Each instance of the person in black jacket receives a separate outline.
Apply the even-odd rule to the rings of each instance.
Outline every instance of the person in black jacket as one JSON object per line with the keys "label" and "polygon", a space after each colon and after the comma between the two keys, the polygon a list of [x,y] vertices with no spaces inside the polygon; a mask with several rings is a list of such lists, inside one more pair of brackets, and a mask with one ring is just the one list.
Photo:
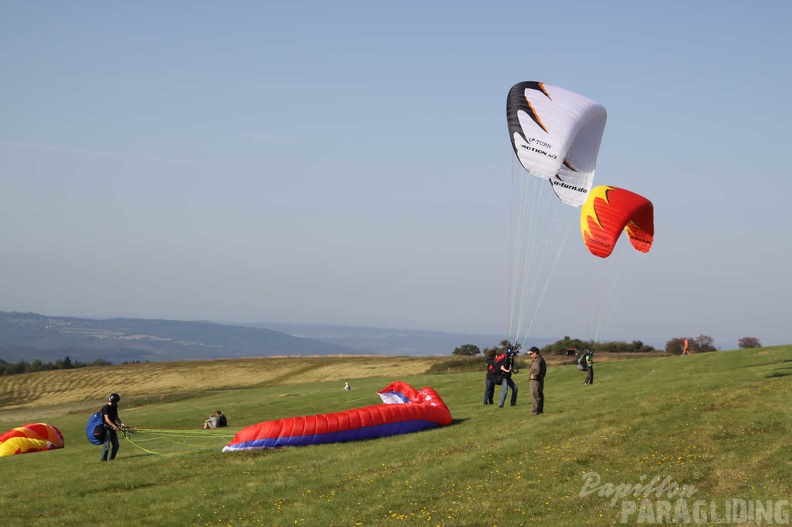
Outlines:
{"label": "person in black jacket", "polygon": [[103,422],[106,429],[105,441],[102,450],[101,461],[111,461],[115,459],[120,447],[117,432],[121,428],[127,428],[127,425],[123,423],[118,414],[118,404],[122,398],[116,393],[109,395],[108,403],[101,408]]}
{"label": "person in black jacket", "polygon": [[203,425],[203,429],[212,429],[227,426],[227,419],[225,415],[218,409],[214,414],[209,416]]}
{"label": "person in black jacket", "polygon": [[498,382],[498,374],[495,368],[496,350],[492,349],[489,353],[485,362],[487,370],[486,373],[484,399],[484,405],[489,405],[494,404],[494,392],[495,386]]}
{"label": "person in black jacket", "polygon": [[503,408],[506,400],[509,387],[512,391],[510,404],[514,407],[517,403],[518,388],[512,379],[512,374],[516,372],[515,365],[519,351],[517,347],[509,347],[507,351],[496,359],[496,369],[501,379],[502,391],[499,403],[499,408]]}

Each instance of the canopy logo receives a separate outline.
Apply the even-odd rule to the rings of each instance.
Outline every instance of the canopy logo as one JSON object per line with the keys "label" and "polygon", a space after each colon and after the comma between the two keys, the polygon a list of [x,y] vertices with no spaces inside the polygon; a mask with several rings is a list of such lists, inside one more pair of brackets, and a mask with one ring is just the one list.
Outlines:
{"label": "canopy logo", "polygon": [[623,525],[627,523],[648,524],[693,524],[697,525],[710,524],[767,524],[786,525],[790,524],[789,511],[789,500],[756,500],[734,499],[716,500],[690,499],[699,491],[694,485],[678,485],[669,475],[664,478],[657,476],[647,480],[647,475],[641,475],[638,483],[602,483],[600,475],[594,471],[583,474],[584,483],[578,496],[585,497],[593,494],[610,498],[611,508],[620,505],[620,521]]}
{"label": "canopy logo", "polygon": [[545,156],[552,159],[557,159],[557,155],[551,154],[548,152],[535,147],[530,146],[526,144],[521,144],[519,147],[525,150]]}
{"label": "canopy logo", "polygon": [[539,146],[543,147],[549,150],[553,148],[553,144],[538,139],[533,137],[526,137],[525,139],[528,144],[531,145],[535,143]]}
{"label": "canopy logo", "polygon": [[[583,193],[587,193],[589,191],[585,188],[581,187],[577,187],[564,182],[559,179],[552,179],[551,181],[553,185]],[[558,176],[555,177],[558,178]]]}

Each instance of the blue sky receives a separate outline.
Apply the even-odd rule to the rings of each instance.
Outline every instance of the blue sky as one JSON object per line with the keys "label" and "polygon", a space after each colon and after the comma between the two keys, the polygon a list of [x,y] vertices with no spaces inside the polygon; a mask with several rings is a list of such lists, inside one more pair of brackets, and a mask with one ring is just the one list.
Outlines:
{"label": "blue sky", "polygon": [[[0,232],[0,309],[78,316],[122,316],[234,322],[300,322],[505,335],[508,322],[508,270],[512,152],[505,121],[505,94],[517,81],[539,80],[585,94],[609,110],[594,183],[622,186],[650,198],[655,206],[655,246],[641,261],[601,339],[640,340],[662,346],[673,337],[709,335],[724,349],[736,348],[738,337],[754,336],[766,345],[792,343],[791,233],[786,205],[790,174],[782,162],[789,147],[792,7],[785,2],[603,2],[253,2],[137,2],[133,5],[86,2],[1,2],[0,7]],[[589,256],[576,234],[556,271],[531,333],[540,337],[586,337],[591,308],[585,284],[562,279],[580,272]]]}

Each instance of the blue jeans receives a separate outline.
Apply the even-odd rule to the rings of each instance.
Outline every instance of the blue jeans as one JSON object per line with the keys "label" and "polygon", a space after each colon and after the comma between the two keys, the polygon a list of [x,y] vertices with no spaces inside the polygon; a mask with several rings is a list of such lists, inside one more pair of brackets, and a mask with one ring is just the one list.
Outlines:
{"label": "blue jeans", "polygon": [[511,378],[507,378],[502,381],[502,392],[499,404],[500,407],[503,407],[507,396],[508,389],[511,388],[512,392],[511,397],[511,404],[512,406],[516,405],[517,399],[518,389],[516,385]]}
{"label": "blue jeans", "polygon": [[[106,440],[103,446],[102,452],[101,461],[108,461],[108,450],[110,454],[109,460],[114,460],[120,447],[117,433],[114,429],[106,428]],[[112,449],[110,452],[111,443],[112,445]]]}

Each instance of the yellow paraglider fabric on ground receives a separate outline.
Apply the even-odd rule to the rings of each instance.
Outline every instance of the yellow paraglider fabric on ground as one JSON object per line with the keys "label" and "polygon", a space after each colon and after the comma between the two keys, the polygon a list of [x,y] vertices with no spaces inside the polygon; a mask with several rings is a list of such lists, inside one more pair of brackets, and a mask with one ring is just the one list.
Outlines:
{"label": "yellow paraglider fabric on ground", "polygon": [[55,426],[44,423],[31,423],[8,431],[0,436],[0,457],[32,452],[44,451],[63,448],[64,446],[64,439],[62,434]]}

